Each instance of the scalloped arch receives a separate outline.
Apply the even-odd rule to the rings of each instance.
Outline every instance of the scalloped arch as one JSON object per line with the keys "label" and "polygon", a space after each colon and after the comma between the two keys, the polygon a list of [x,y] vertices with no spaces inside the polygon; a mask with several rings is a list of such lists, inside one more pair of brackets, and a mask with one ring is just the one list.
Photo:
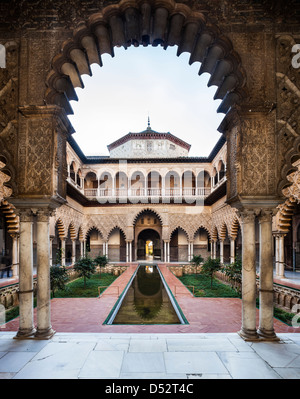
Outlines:
{"label": "scalloped arch", "polygon": [[163,226],[163,219],[161,215],[155,210],[150,208],[144,208],[144,209],[140,211],[136,214],[132,220],[132,225],[135,225],[139,217],[143,214],[148,212],[153,214],[159,219],[162,226]]}
{"label": "scalloped arch", "polygon": [[208,238],[208,240],[210,240],[211,234],[208,227],[204,226],[205,225],[201,225],[197,227],[197,228],[192,235],[194,239],[195,237],[195,236],[200,229],[202,229],[206,231]]}
{"label": "scalloped arch", "polygon": [[230,235],[232,238],[236,239],[237,235],[238,235],[238,231],[240,227],[240,222],[238,218],[236,217],[235,217],[231,224]]}
{"label": "scalloped arch", "polygon": [[0,209],[5,217],[7,224],[7,232],[11,235],[19,232],[19,220],[15,211],[15,207],[6,200],[1,201],[3,202],[0,201]]}
{"label": "scalloped arch", "polygon": [[90,227],[89,227],[86,232],[85,234],[85,238],[87,238],[90,232],[94,229],[99,232],[103,240],[104,236],[100,229],[94,225]]}
{"label": "scalloped arch", "polygon": [[66,237],[66,231],[65,226],[61,218],[59,217],[55,222],[55,226],[57,226],[58,230],[59,239],[60,238],[62,239]]}
{"label": "scalloped arch", "polygon": [[73,222],[70,222],[68,229],[68,233],[70,234],[70,239],[72,240],[76,240],[77,236],[76,230]]}
{"label": "scalloped arch", "polygon": [[119,227],[121,226],[115,225],[114,227],[110,229],[107,235],[108,240],[111,234],[114,230],[118,230],[122,233],[126,240],[126,235],[123,229],[124,228]]}
{"label": "scalloped arch", "polygon": [[190,238],[188,232],[185,230],[187,229],[185,229],[179,225],[175,227],[171,232],[169,236],[170,241],[172,237],[172,236],[176,230],[182,230],[185,234],[187,238],[188,241]]}
{"label": "scalloped arch", "polygon": [[227,233],[228,235],[228,230],[227,226],[225,222],[223,222],[219,230],[219,234],[220,240],[225,240],[226,238]]}
{"label": "scalloped arch", "polygon": [[199,61],[201,65],[198,75],[208,72],[211,76],[208,83],[209,87],[213,85],[218,86],[214,98],[222,100],[217,112],[226,114],[230,107],[242,100],[246,95],[246,76],[239,57],[230,40],[220,32],[217,26],[211,24],[206,16],[200,12],[194,11],[186,5],[177,3],[173,0],[159,0],[147,1],[122,0],[118,4],[108,5],[100,12],[91,15],[88,21],[80,23],[73,33],[73,37],[65,41],[61,47],[61,52],[52,59],[52,68],[47,77],[46,84],[45,100],[47,104],[54,104],[63,107],[68,115],[73,113],[69,100],[78,100],[75,90],[76,87],[84,88],[81,77],[82,73],[92,76],[90,64],[95,63],[102,66],[101,54],[107,53],[114,57],[114,47],[145,46],[163,46],[166,50],[168,46],[178,45],[177,57],[184,52],[190,53],[189,65]]}

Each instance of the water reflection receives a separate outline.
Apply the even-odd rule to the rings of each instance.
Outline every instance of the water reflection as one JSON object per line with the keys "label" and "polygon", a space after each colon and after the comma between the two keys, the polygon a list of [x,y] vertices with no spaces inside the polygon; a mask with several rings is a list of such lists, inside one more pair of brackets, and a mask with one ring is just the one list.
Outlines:
{"label": "water reflection", "polygon": [[136,275],[124,298],[121,306],[112,324],[180,324],[180,322],[167,293],[156,266],[154,265],[141,265],[138,270]]}

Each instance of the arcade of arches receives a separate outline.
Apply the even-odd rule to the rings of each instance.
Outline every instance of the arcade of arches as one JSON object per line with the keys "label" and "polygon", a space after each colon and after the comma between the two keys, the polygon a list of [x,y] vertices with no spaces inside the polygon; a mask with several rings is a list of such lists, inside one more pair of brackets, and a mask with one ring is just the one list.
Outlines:
{"label": "arcade of arches", "polygon": [[[5,264],[12,264],[13,273],[19,275],[20,323],[17,338],[36,337],[50,337],[52,333],[49,288],[49,265],[58,262],[56,254],[61,250],[61,264],[72,263],[88,250],[94,254],[105,254],[113,261],[131,262],[149,258],[164,262],[188,262],[194,254],[219,256],[224,263],[233,261],[236,255],[240,255],[243,263],[241,336],[247,339],[276,339],[273,323],[273,264],[278,275],[283,276],[286,269],[299,269],[300,255],[299,179],[300,173],[299,91],[300,73],[292,64],[292,47],[300,40],[299,3],[290,4],[280,1],[270,8],[266,1],[222,2],[215,0],[194,1],[156,0],[125,0],[117,1],[77,0],[49,2],[6,0],[0,3],[0,41],[6,48],[6,68],[0,69],[0,243]],[[73,129],[68,118],[72,111],[69,101],[78,99],[74,88],[83,87],[81,75],[91,73],[90,65],[96,63],[102,67],[101,55],[107,53],[114,57],[114,46],[141,46],[178,46],[178,56],[185,51],[191,54],[189,63],[200,62],[199,74],[210,73],[208,85],[216,87],[215,99],[222,100],[217,112],[225,114],[219,127],[220,139],[208,158],[188,158],[188,144],[170,134],[156,132],[149,127],[143,132],[123,136],[118,142],[111,144],[111,157],[90,159],[84,155],[72,137]],[[32,293],[33,265],[37,266],[38,301],[36,330],[33,324]],[[255,319],[256,267],[260,270],[260,311],[258,328]],[[129,155],[132,142],[141,157]]]}

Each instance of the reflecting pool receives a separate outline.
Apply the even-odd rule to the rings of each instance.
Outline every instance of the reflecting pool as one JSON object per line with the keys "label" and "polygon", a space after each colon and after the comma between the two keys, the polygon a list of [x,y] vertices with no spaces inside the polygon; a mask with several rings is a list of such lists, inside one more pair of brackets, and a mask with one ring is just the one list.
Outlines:
{"label": "reflecting pool", "polygon": [[177,304],[175,299],[169,289],[157,265],[146,264],[144,265],[139,265],[136,272],[132,277],[123,293],[106,321],[106,324],[185,324],[186,322]]}

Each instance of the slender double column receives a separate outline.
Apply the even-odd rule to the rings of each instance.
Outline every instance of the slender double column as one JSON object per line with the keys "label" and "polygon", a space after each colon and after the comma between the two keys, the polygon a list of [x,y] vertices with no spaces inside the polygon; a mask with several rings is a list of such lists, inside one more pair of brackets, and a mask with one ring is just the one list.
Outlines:
{"label": "slender double column", "polygon": [[223,264],[224,264],[224,240],[220,240],[220,263]]}
{"label": "slender double column", "polygon": [[53,241],[55,237],[56,236],[50,235],[50,236],[50,266],[54,265],[53,264]]}
{"label": "slender double column", "polygon": [[170,262],[170,241],[168,240],[164,240],[164,260],[167,264],[168,263]]}
{"label": "slender double column", "polygon": [[49,224],[49,219],[52,212],[46,209],[44,210],[39,210],[36,215],[37,217],[37,330],[35,336],[38,339],[48,339],[52,337],[55,332],[52,328],[51,323],[50,300],[50,247]]}
{"label": "slender double column", "polygon": [[212,242],[212,259],[216,259],[217,255],[217,240],[214,239]]}
{"label": "slender double column", "polygon": [[273,215],[272,210],[263,210],[259,216],[259,235],[260,239],[259,256],[260,269],[259,296],[259,327],[258,332],[260,336],[269,340],[278,340],[274,330],[274,309],[273,298],[274,294],[273,289],[273,265],[272,242],[272,217]]}
{"label": "slender double column", "polygon": [[235,262],[235,239],[236,238],[232,237],[230,239],[230,262],[231,264]]}
{"label": "slender double column", "polygon": [[131,263],[132,261],[132,240],[128,240],[127,242],[126,240],[126,261],[127,263]]}
{"label": "slender double column", "polygon": [[84,242],[82,239],[80,242],[80,257],[82,258],[84,255]]}
{"label": "slender double column", "polygon": [[19,250],[20,248],[19,260],[20,264],[19,271],[19,315],[19,329],[15,337],[18,339],[25,339],[34,335],[36,331],[34,327],[33,318],[33,241],[32,237],[33,221],[33,216],[30,208],[24,208],[18,210],[20,225],[20,243]]}
{"label": "slender double column", "polygon": [[72,240],[72,260],[71,258],[72,265],[74,265],[76,261],[76,240]]}
{"label": "slender double column", "polygon": [[243,247],[242,256],[242,325],[239,334],[246,340],[256,340],[259,338],[256,330],[256,276],[255,253],[255,213],[252,209],[240,211],[240,213],[242,232],[242,249]]}
{"label": "slender double column", "polygon": [[188,241],[188,261],[192,261],[191,260],[193,257],[193,241]]}
{"label": "slender double column", "polygon": [[65,237],[61,237],[61,265],[64,266],[65,266],[66,254],[66,247],[65,249],[66,243],[66,239]]}
{"label": "slender double column", "polygon": [[19,234],[17,233],[13,233],[12,235],[11,233],[12,241],[12,277],[17,277],[19,273],[18,268],[19,270],[19,255],[18,251],[19,247]]}
{"label": "slender double column", "polygon": [[285,278],[284,269],[285,260],[284,255],[284,238],[286,234],[284,233],[276,233],[275,236],[275,256],[276,272],[276,276],[279,278]]}

